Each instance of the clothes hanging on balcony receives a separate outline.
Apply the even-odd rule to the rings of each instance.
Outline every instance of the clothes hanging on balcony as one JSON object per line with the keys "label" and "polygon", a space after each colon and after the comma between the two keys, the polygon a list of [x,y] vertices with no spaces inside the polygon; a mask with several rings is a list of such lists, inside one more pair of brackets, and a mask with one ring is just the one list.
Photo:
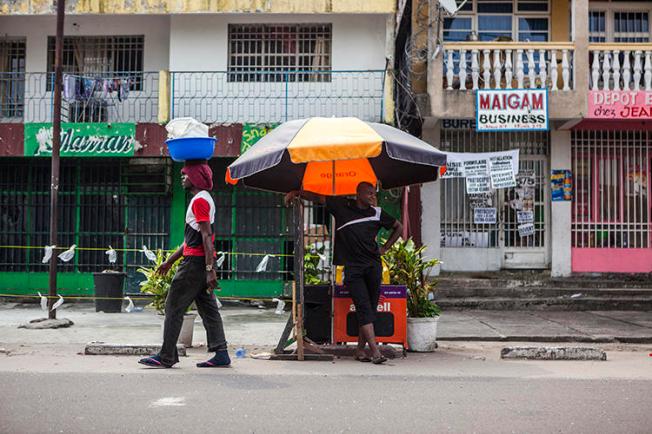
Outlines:
{"label": "clothes hanging on balcony", "polygon": [[115,91],[118,101],[122,102],[128,98],[129,90],[132,79],[128,77],[126,78],[94,78],[65,74],[63,75],[63,90],[64,98],[68,103],[79,101],[86,102],[92,98],[104,100],[111,98]]}

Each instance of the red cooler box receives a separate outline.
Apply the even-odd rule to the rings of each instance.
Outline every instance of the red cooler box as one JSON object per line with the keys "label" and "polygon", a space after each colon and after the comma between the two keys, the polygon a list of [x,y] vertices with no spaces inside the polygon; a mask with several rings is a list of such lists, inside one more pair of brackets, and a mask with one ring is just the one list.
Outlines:
{"label": "red cooler box", "polygon": [[[374,325],[377,342],[384,343],[402,344],[407,349],[407,290],[405,286],[391,285],[381,285],[380,296]],[[353,302],[347,289],[343,286],[336,286],[333,298],[333,343],[357,342],[358,334],[358,323]]]}

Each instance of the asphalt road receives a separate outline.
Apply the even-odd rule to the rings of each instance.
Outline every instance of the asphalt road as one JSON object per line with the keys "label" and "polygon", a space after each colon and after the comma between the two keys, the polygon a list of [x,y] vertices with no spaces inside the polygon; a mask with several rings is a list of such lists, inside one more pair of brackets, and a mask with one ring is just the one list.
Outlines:
{"label": "asphalt road", "polygon": [[106,372],[0,372],[0,433],[83,432],[352,432],[496,432],[648,433],[652,431],[652,380],[485,377],[481,376],[393,375],[375,375],[373,369],[366,375],[299,373],[293,375],[241,374],[234,369],[201,371],[189,368],[169,370],[134,370],[130,373]]}

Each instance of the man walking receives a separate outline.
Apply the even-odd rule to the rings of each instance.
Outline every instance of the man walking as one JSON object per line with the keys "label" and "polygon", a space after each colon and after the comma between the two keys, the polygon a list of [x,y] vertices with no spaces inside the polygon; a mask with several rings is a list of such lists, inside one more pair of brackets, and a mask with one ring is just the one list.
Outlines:
{"label": "man walking", "polygon": [[[368,182],[362,182],[357,187],[355,200],[338,197],[324,196],[305,191],[294,191],[287,194],[285,198],[286,206],[297,197],[324,204],[327,210],[335,219],[335,249],[333,257],[333,265],[344,265],[344,285],[349,290],[355,306],[359,326],[358,343],[355,355],[356,360],[381,364],[387,360],[379,351],[375,338],[374,321],[379,299],[382,274],[382,265],[380,257],[394,244],[402,231],[402,224],[377,206],[376,188]],[[381,228],[392,229],[392,233],[385,244],[379,248],[376,238]],[[367,357],[365,349],[367,343],[370,348],[372,358]]]}
{"label": "man walking", "polygon": [[184,239],[184,244],[167,259],[156,272],[164,275],[176,261],[183,257],[173,280],[166,300],[163,344],[161,350],[158,354],[141,359],[139,363],[152,367],[160,367],[169,368],[179,362],[176,346],[185,313],[188,307],[195,302],[207,333],[208,351],[215,352],[215,356],[206,362],[198,363],[197,367],[229,367],[230,363],[222,322],[213,290],[217,285],[217,277],[214,269],[215,255],[213,244],[214,240],[212,228],[215,218],[215,204],[209,192],[213,188],[212,171],[205,161],[187,161],[180,173],[183,188],[191,193],[192,197],[186,213]]}

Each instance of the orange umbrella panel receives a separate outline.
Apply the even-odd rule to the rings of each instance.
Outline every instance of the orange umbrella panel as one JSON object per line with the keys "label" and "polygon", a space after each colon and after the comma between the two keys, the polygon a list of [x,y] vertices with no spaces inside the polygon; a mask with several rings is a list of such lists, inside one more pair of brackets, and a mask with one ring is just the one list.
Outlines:
{"label": "orange umbrella panel", "polygon": [[323,195],[355,195],[358,184],[362,182],[368,182],[373,185],[377,185],[377,179],[369,160],[364,158],[360,159],[319,162],[311,162],[307,164],[303,178],[302,188],[307,191]]}

